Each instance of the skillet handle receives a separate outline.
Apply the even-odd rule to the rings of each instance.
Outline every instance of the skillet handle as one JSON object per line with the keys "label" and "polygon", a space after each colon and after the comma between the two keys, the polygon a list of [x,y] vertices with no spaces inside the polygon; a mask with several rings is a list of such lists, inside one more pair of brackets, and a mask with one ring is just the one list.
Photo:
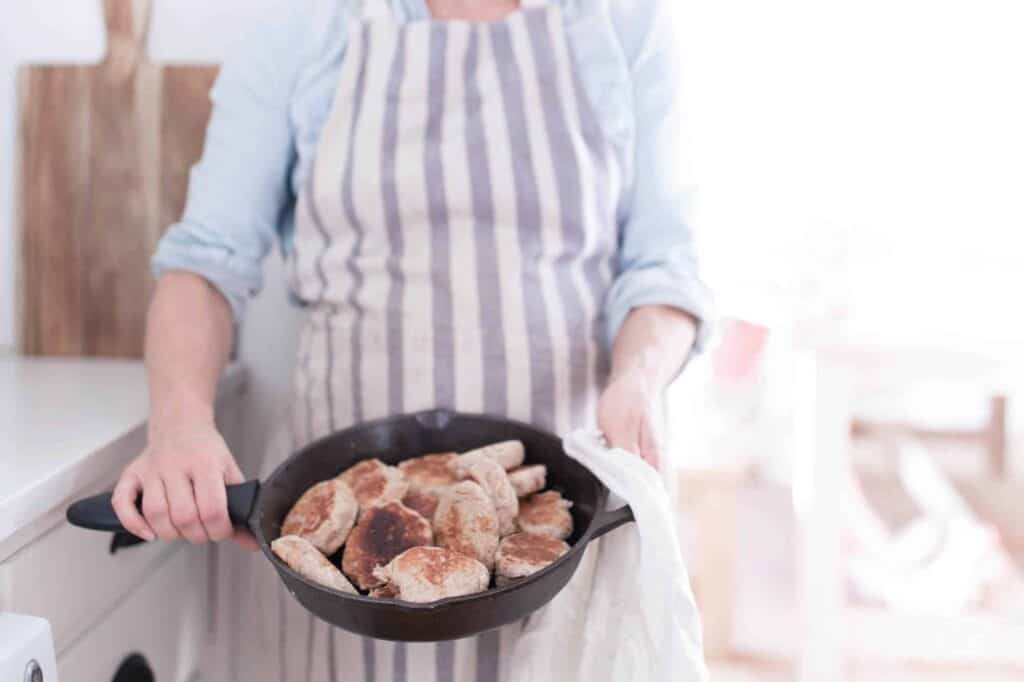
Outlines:
{"label": "skillet handle", "polygon": [[599,512],[594,521],[594,531],[590,540],[595,540],[600,537],[624,524],[635,521],[632,509],[627,505],[611,511],[604,510]]}
{"label": "skillet handle", "polygon": [[[73,525],[86,529],[111,532],[126,532],[115,513],[111,501],[112,493],[106,492],[74,502],[66,512],[67,520]],[[237,527],[246,526],[254,508],[260,485],[258,479],[238,484],[226,486],[228,513],[232,524]],[[136,501],[136,506],[141,509],[141,494]]]}

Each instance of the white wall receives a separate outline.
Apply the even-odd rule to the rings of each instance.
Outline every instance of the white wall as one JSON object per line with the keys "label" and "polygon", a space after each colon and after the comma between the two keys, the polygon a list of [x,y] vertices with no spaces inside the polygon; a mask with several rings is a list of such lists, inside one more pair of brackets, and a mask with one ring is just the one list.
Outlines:
{"label": "white wall", "polygon": [[1024,5],[1018,0],[861,0],[852,3],[811,0],[680,0],[680,24],[694,176],[699,180],[699,221],[712,284],[727,305],[758,317],[782,319],[823,284],[854,318],[856,333],[869,340],[963,348],[1017,359],[1024,334],[1017,298],[1024,285],[1019,253],[1024,246],[1024,87]]}

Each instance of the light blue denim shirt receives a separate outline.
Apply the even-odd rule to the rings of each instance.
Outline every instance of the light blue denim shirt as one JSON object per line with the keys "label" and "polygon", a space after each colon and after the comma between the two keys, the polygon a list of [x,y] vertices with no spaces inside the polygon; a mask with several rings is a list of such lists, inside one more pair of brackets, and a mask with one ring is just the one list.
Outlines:
{"label": "light blue denim shirt", "polygon": [[[262,288],[261,262],[276,241],[287,254],[291,248],[295,198],[311,170],[318,138],[331,105],[349,30],[360,15],[359,0],[284,0],[245,36],[225,64],[211,94],[214,104],[203,157],[193,170],[184,218],[166,232],[152,261],[155,275],[172,269],[195,272],[210,281],[227,298],[237,319],[242,318],[246,302]],[[567,36],[584,88],[613,147],[621,154],[626,174],[619,218],[619,248],[615,278],[603,306],[606,341],[610,345],[630,310],[642,305],[668,305],[687,311],[699,319],[698,350],[710,333],[711,295],[698,277],[692,236],[685,220],[688,196],[679,167],[682,159],[677,55],[666,11],[671,0],[549,0],[562,8]],[[401,21],[429,20],[426,0],[388,0]]]}

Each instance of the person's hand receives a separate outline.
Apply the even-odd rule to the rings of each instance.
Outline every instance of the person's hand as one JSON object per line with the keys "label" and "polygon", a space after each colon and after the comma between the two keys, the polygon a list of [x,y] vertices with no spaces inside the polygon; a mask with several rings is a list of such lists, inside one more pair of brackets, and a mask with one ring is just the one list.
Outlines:
{"label": "person's hand", "polygon": [[656,429],[655,408],[657,391],[653,389],[641,371],[626,371],[613,377],[600,398],[598,408],[598,424],[610,446],[636,453],[655,468],[659,467],[660,443]]}
{"label": "person's hand", "polygon": [[[171,541],[182,538],[196,544],[233,538],[248,549],[256,548],[253,538],[243,530],[235,532],[228,517],[225,485],[243,482],[243,476],[226,444],[213,424],[162,431],[158,436],[151,435],[147,449],[125,468],[115,488],[112,500],[114,509],[123,526],[134,535],[150,541],[157,539]],[[142,493],[142,514],[135,506],[136,498]]]}

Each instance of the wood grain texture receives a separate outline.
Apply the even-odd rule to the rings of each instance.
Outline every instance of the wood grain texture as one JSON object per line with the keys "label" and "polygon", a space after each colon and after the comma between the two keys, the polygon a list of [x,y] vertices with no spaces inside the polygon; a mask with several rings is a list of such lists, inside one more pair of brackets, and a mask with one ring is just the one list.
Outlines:
{"label": "wood grain texture", "polygon": [[150,8],[150,0],[102,0],[108,32],[108,52],[102,63],[94,66],[28,66],[20,70],[19,110],[21,123],[20,208],[21,267],[20,278],[20,350],[30,355],[142,356],[145,313],[153,285],[147,264],[163,230],[182,215],[190,166],[200,158],[210,107],[208,92],[217,73],[216,67],[162,66],[145,60],[145,40]]}
{"label": "wood grain texture", "polygon": [[23,343],[26,349],[61,354],[79,354],[83,352],[83,303],[77,275],[85,269],[80,252],[80,239],[90,214],[90,191],[87,163],[89,157],[90,79],[88,69],[72,67],[36,67],[20,73],[20,133],[22,157],[19,176],[22,258],[20,280],[24,296],[21,305]]}

